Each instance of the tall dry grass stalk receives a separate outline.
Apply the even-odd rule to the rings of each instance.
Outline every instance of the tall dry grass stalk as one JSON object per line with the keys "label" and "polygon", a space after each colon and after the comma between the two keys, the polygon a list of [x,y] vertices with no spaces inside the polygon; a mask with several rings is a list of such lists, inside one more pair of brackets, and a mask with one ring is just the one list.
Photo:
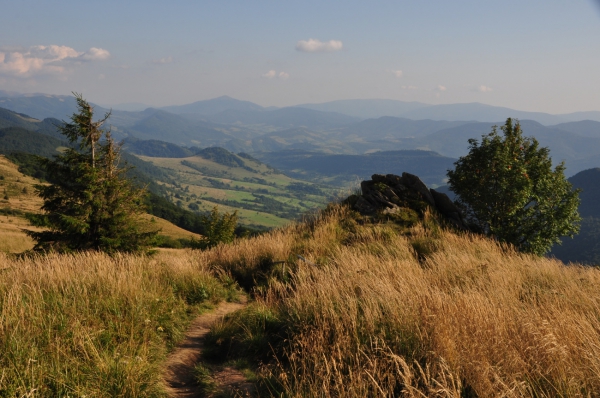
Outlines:
{"label": "tall dry grass stalk", "polygon": [[[265,271],[265,259],[286,259],[293,275],[287,279],[277,276],[273,263],[266,288],[258,291],[256,304],[213,329],[212,338],[233,350],[258,355],[256,347],[268,347],[271,355],[261,374],[264,394],[297,397],[355,397],[378,396],[435,397],[583,397],[600,395],[600,272],[595,269],[564,265],[558,261],[519,254],[488,239],[444,231],[426,218],[425,223],[403,231],[389,224],[363,224],[341,207],[304,226],[301,225],[207,253],[207,261],[236,273],[241,268]],[[298,253],[309,260],[290,264]]]}
{"label": "tall dry grass stalk", "polygon": [[232,289],[224,286],[198,257],[196,253],[180,251],[175,255],[171,252],[150,257],[125,255],[112,257],[97,253],[86,253],[73,255],[55,255],[17,260],[0,253],[0,396],[11,397],[71,396],[104,397],[143,397],[164,396],[159,367],[169,348],[181,338],[189,317],[208,304],[222,300],[234,294]]}

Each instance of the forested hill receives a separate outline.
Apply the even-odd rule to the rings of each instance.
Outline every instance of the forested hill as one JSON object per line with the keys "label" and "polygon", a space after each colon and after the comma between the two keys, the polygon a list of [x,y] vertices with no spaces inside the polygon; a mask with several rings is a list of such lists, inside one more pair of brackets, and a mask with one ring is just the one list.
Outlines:
{"label": "forested hill", "polygon": [[344,185],[357,180],[366,179],[375,173],[392,174],[401,174],[407,172],[419,175],[426,184],[438,186],[444,183],[446,170],[452,168],[455,159],[443,156],[433,151],[412,150],[404,151],[383,151],[360,155],[328,154],[304,151],[286,151],[258,153],[254,155],[266,163],[295,177],[312,179]]}
{"label": "forested hill", "polygon": [[565,262],[578,262],[596,265],[600,265],[600,168],[595,168],[580,172],[569,179],[575,188],[581,189],[580,197],[581,201],[579,211],[582,218],[580,233],[572,239],[568,238],[563,238],[561,246],[556,245],[550,253]]}

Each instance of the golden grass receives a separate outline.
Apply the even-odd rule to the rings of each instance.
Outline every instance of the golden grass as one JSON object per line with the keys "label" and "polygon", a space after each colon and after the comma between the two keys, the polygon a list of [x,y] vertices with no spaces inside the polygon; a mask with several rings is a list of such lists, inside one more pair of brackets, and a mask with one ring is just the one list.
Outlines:
{"label": "golden grass", "polygon": [[[42,204],[42,200],[35,193],[34,185],[40,183],[36,179],[24,175],[18,171],[18,167],[4,156],[0,154],[0,208],[8,208],[28,212],[38,212]],[[8,196],[8,200],[4,199],[5,194]]]}
{"label": "golden grass", "polygon": [[9,216],[0,215],[0,252],[11,253],[17,253],[32,249],[34,245],[34,241],[22,231],[23,229],[40,230],[40,228],[32,227],[27,220],[21,217]]}
{"label": "golden grass", "polygon": [[123,255],[112,257],[97,253],[87,253],[72,255],[51,255],[19,260],[0,253],[0,396],[13,397],[37,396],[138,397],[152,397],[165,396],[160,375],[160,367],[168,350],[181,336],[190,317],[209,304],[232,297],[233,290],[215,277],[194,252],[180,250],[175,257],[172,252],[160,253],[153,257]]}
{"label": "golden grass", "polygon": [[[338,208],[314,222],[228,246],[222,246],[206,254],[208,261],[244,277],[244,269],[264,274],[265,284],[256,291],[256,303],[247,310],[213,329],[213,339],[244,353],[263,356],[256,347],[266,347],[271,352],[261,372],[263,391],[267,395],[334,397],[394,396],[419,397],[575,397],[597,396],[600,391],[600,273],[597,269],[563,265],[558,261],[519,254],[490,240],[468,235],[460,236],[440,229],[428,221],[404,231],[390,225],[359,225],[346,210]],[[287,276],[277,264],[277,260],[287,260]],[[304,256],[309,262],[293,260],[297,254]]]}
{"label": "golden grass", "polygon": [[97,253],[18,260],[0,255],[0,396],[163,396],[158,369],[169,347],[180,337],[190,313],[206,303],[232,296],[233,277],[253,294],[255,301],[245,310],[215,325],[208,340],[214,344],[211,355],[247,357],[260,363],[257,373],[262,395],[296,397],[363,397],[367,396],[448,397],[594,397],[600,390],[600,273],[597,269],[563,264],[555,260],[524,255],[482,237],[445,231],[429,214],[422,223],[407,228],[389,223],[373,224],[337,205],[307,222],[202,252],[164,250],[154,257],[119,256],[112,258]]}
{"label": "golden grass", "polygon": [[143,230],[160,230],[159,234],[163,235],[168,236],[174,239],[189,239],[193,238],[197,240],[202,238],[202,235],[191,232],[181,228],[173,224],[166,220],[159,217],[148,214],[144,214],[141,216],[143,224]]}

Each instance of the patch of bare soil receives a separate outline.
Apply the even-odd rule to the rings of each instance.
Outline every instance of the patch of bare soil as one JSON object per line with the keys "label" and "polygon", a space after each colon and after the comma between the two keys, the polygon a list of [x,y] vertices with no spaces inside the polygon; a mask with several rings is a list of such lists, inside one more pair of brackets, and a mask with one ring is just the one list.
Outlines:
{"label": "patch of bare soil", "polygon": [[[203,314],[197,317],[191,324],[182,343],[171,353],[167,360],[164,373],[164,378],[168,395],[173,398],[188,398],[205,396],[201,388],[195,380],[194,369],[200,360],[205,338],[213,324],[228,314],[244,308],[246,304],[245,298],[239,303],[222,302],[213,312]],[[252,387],[238,370],[226,366],[213,375],[218,390],[229,393],[234,396],[249,396]]]}

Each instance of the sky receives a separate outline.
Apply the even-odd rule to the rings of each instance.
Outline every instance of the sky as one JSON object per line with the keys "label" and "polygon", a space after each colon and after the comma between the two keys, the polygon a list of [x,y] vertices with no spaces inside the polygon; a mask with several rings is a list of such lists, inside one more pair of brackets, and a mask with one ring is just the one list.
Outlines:
{"label": "sky", "polygon": [[435,104],[477,102],[521,110],[554,113],[600,110],[600,0],[517,0],[337,1],[214,0],[210,1],[105,0],[101,2],[37,0],[0,0],[0,90],[30,93],[69,94],[76,91],[92,102],[106,106],[135,102],[156,106],[179,105],[226,95],[266,106],[285,106],[345,99],[382,98]]}

